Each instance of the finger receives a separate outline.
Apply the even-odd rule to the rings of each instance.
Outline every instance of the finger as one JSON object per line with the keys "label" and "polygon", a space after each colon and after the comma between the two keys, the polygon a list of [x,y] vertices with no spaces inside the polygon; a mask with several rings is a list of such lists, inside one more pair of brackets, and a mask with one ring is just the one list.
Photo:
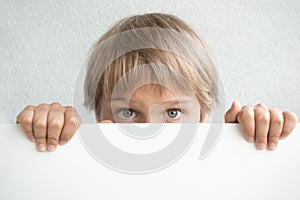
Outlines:
{"label": "finger", "polygon": [[43,104],[41,104],[35,108],[35,113],[33,119],[33,123],[34,135],[36,140],[37,148],[40,151],[45,151],[46,149],[46,144],[47,126],[47,121],[49,109],[49,105]]}
{"label": "finger", "polygon": [[270,122],[270,114],[268,108],[263,104],[259,104],[254,108],[255,116],[255,132],[256,146],[258,150],[262,150],[266,148],[267,142],[267,138],[269,130]]}
{"label": "finger", "polygon": [[[67,107],[63,107],[60,103],[56,102],[50,104],[50,108],[60,109],[64,109]],[[70,107],[72,106],[67,106]]]}
{"label": "finger", "polygon": [[282,131],[283,125],[283,117],[282,112],[277,109],[271,109],[269,110],[270,116],[270,124],[268,138],[268,149],[271,150],[275,150],[278,144],[278,141]]}
{"label": "finger", "polygon": [[280,136],[280,139],[283,139],[287,137],[293,130],[296,126],[298,122],[298,118],[297,115],[291,112],[288,112],[287,111],[283,112],[283,114],[284,122],[282,132]]}
{"label": "finger", "polygon": [[64,117],[64,125],[60,138],[59,144],[62,145],[66,144],[73,136],[75,134],[81,123],[81,119],[80,117],[77,113],[74,108],[70,107],[69,109],[69,107],[65,110]]}
{"label": "finger", "polygon": [[234,101],[232,104],[230,109],[226,112],[225,117],[225,123],[236,123],[237,121],[237,116],[241,109],[241,106],[238,101]]}
{"label": "finger", "polygon": [[255,132],[255,126],[254,111],[253,107],[249,106],[244,106],[241,110],[239,114],[238,115],[237,120],[240,124],[242,128],[243,132],[243,134],[245,138],[248,142],[254,142]]}
{"label": "finger", "polygon": [[35,141],[35,139],[33,131],[33,121],[34,111],[35,107],[31,105],[26,107],[25,107],[21,113],[17,116],[17,124],[18,122],[29,140],[33,142]]}
{"label": "finger", "polygon": [[56,148],[59,141],[59,140],[64,123],[64,109],[60,108],[54,108],[49,110],[48,117],[47,137],[47,150],[50,151],[54,151]]}

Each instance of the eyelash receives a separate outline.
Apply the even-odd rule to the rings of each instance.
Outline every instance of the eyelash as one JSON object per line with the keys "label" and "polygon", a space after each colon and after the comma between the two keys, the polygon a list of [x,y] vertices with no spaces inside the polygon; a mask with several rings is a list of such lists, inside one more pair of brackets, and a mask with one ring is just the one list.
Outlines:
{"label": "eyelash", "polygon": [[[113,114],[117,114],[117,115],[121,113],[123,111],[128,110],[132,111],[135,115],[134,117],[124,119],[124,120],[129,119],[131,119],[137,116],[138,114],[139,113],[134,110],[135,109],[127,108],[124,107],[122,108],[117,109],[115,113]],[[183,110],[181,108],[177,108],[173,107],[175,108],[170,108],[166,110],[165,111],[164,116],[168,118],[169,119],[173,120],[177,120],[179,118],[173,119],[170,117],[166,116],[168,112],[172,110],[176,110],[176,111],[180,112],[181,116],[183,114]]]}
{"label": "eyelash", "polygon": [[[175,111],[179,112],[180,116],[181,115],[183,114],[182,109],[178,108],[169,108],[171,109],[167,109],[165,113],[165,115],[168,115],[168,112],[172,110],[176,110]],[[174,120],[178,120],[181,116],[174,118],[172,118],[168,116],[165,116],[169,119]]]}
{"label": "eyelash", "polygon": [[[123,111],[129,110],[133,112],[135,115],[134,117],[131,117],[134,118],[136,116],[138,112],[137,113],[134,109],[128,108],[119,108],[119,110],[118,108],[114,114],[118,114],[117,115],[121,113]],[[128,118],[128,119],[132,119],[130,118]],[[123,118],[122,116],[121,118]],[[124,120],[126,120],[125,118]]]}

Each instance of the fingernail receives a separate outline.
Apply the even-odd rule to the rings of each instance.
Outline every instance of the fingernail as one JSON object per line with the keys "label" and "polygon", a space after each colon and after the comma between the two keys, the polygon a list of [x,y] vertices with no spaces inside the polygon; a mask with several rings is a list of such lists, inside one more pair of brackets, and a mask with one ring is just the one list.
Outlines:
{"label": "fingernail", "polygon": [[47,150],[51,152],[55,150],[55,146],[53,145],[48,145],[47,148]]}
{"label": "fingernail", "polygon": [[67,142],[63,140],[62,140],[58,143],[61,145],[65,145]]}
{"label": "fingernail", "polygon": [[41,151],[45,151],[46,149],[44,144],[38,144],[38,150]]}
{"label": "fingernail", "polygon": [[254,138],[252,137],[248,137],[245,139],[249,142],[254,142]]}
{"label": "fingernail", "polygon": [[257,146],[258,149],[261,150],[265,149],[266,145],[263,143],[258,143]]}
{"label": "fingernail", "polygon": [[34,136],[30,136],[30,138],[29,138],[31,142],[35,142],[35,137]]}
{"label": "fingernail", "polygon": [[270,143],[269,146],[270,151],[271,150],[275,150],[276,148],[276,144],[274,143]]}

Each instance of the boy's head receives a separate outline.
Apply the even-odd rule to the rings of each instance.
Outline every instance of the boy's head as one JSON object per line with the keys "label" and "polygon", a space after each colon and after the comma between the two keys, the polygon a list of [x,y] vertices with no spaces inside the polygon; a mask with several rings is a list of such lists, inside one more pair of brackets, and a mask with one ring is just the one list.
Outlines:
{"label": "boy's head", "polygon": [[97,41],[90,53],[85,81],[85,105],[94,110],[98,121],[106,119],[116,122],[159,122],[163,121],[170,122],[203,122],[217,100],[218,95],[217,78],[214,66],[209,56],[207,48],[203,40],[185,23],[175,16],[165,14],[151,13],[153,14],[137,15],[123,19],[117,23]]}

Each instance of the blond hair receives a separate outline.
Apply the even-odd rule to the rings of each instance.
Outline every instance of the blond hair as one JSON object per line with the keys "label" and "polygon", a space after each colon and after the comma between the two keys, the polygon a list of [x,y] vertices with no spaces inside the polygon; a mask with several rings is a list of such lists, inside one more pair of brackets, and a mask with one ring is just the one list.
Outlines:
{"label": "blond hair", "polygon": [[[125,90],[132,85],[138,84],[139,81],[147,79],[151,82],[157,82],[162,85],[172,82],[179,88],[184,89],[187,83],[194,92],[200,105],[200,121],[203,121],[206,114],[212,110],[213,103],[218,101],[217,75],[206,45],[199,35],[194,32],[187,24],[177,17],[168,14],[150,13],[151,14],[138,15],[127,17],[119,21],[96,42],[90,52],[87,65],[87,71],[85,79],[85,105],[90,109],[95,111],[98,118],[101,110],[100,105],[102,100],[109,100],[118,83],[122,78],[121,90]],[[141,66],[147,66],[140,70],[134,70]]]}

